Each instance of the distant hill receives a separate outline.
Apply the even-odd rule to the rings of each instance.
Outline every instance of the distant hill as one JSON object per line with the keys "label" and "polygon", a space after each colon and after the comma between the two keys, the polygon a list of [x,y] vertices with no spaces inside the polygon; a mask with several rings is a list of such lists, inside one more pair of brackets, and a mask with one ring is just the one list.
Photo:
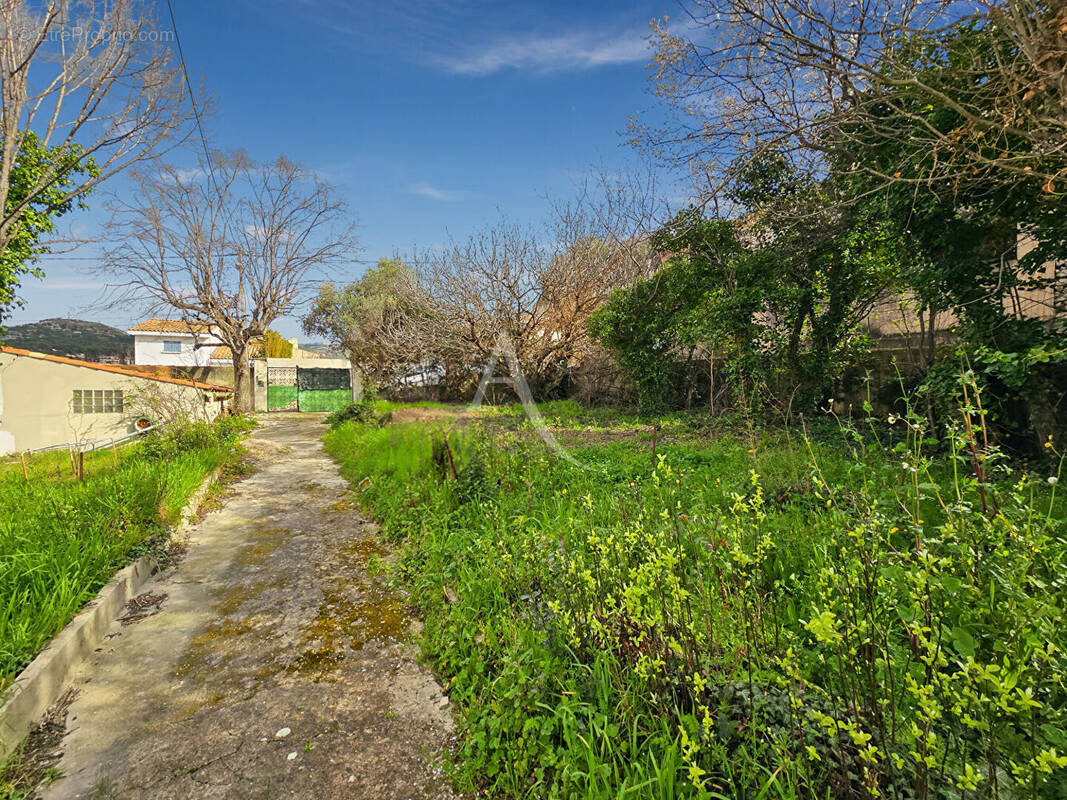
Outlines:
{"label": "distant hill", "polygon": [[6,331],[0,332],[0,343],[9,346],[39,352],[94,361],[105,360],[111,362],[132,363],[134,338],[123,331],[103,324],[89,321],[57,318],[27,324],[9,327]]}
{"label": "distant hill", "polygon": [[318,342],[312,343],[301,343],[299,346],[301,350],[312,352],[323,358],[348,358],[344,351],[333,347],[325,343]]}

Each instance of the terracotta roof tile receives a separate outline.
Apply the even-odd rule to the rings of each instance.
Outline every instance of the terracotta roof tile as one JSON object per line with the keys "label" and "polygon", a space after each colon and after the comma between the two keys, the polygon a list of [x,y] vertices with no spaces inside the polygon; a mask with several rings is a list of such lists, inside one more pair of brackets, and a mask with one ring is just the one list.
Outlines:
{"label": "terracotta roof tile", "polygon": [[166,383],[188,386],[208,391],[232,393],[232,388],[193,380],[152,374],[138,370],[132,367],[97,363],[3,346],[0,346],[0,352],[17,356],[28,357],[73,366],[94,369],[128,376],[143,379],[153,380]]}
{"label": "terracotta roof tile", "polygon": [[223,346],[216,347],[212,352],[210,356],[210,360],[219,360],[232,361],[232,350],[227,346],[221,345]]}
{"label": "terracotta roof tile", "polygon": [[209,323],[159,318],[153,318],[128,328],[129,332],[137,332],[176,333],[189,334],[209,334],[213,326]]}

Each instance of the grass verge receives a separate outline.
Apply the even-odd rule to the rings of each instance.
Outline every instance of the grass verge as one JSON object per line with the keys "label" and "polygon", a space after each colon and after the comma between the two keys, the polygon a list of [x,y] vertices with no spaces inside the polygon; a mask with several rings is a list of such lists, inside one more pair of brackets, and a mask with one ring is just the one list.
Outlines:
{"label": "grass verge", "polygon": [[213,425],[191,424],[146,439],[100,457],[83,482],[74,480],[61,468],[57,477],[50,477],[51,466],[24,479],[20,468],[0,472],[0,688],[6,688],[14,678],[121,567],[147,551],[165,548],[167,527],[176,520],[187,499],[211,471],[235,456],[239,435],[248,423],[224,418]]}

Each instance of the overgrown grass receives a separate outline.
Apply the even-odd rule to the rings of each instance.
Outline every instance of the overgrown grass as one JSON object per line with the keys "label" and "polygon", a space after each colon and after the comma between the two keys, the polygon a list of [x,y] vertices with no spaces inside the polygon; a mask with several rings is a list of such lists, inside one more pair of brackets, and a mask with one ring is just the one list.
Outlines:
{"label": "overgrown grass", "polygon": [[[555,428],[575,430],[633,430],[656,426],[665,431],[678,431],[699,428],[707,421],[699,414],[688,413],[683,411],[669,412],[652,416],[638,414],[636,409],[623,409],[606,406],[585,407],[572,399],[550,401],[538,404],[538,411],[547,424]],[[525,416],[525,410],[520,402],[498,405],[488,405],[481,407],[485,415]]]}
{"label": "overgrown grass", "polygon": [[455,405],[434,401],[400,402],[377,398],[372,401],[376,411],[379,415],[383,415],[389,412],[403,408],[430,408],[445,409],[456,408]]}
{"label": "overgrown grass", "polygon": [[[561,461],[530,435],[496,430],[492,418],[449,437],[455,479],[445,457],[441,430],[424,425],[344,426],[328,432],[325,443],[389,538],[403,545],[399,575],[426,616],[424,652],[444,677],[464,720],[455,773],[461,788],[512,797],[740,798],[849,797],[931,798],[1067,796],[1067,618],[1067,537],[1063,496],[1055,497],[1056,459],[1033,476],[1008,468],[979,437],[960,432],[938,456],[931,456],[917,416],[894,422],[895,439],[843,430],[833,442],[780,433],[661,444],[654,467],[647,442],[621,441],[573,449],[585,468]],[[572,408],[545,417],[580,416]]]}
{"label": "overgrown grass", "polygon": [[86,466],[84,482],[71,478],[68,454],[36,459],[28,481],[23,476],[20,466],[0,472],[0,686],[4,688],[121,566],[152,547],[163,547],[166,527],[176,519],[187,499],[212,470],[233,456],[239,435],[248,423],[227,419],[210,426],[203,424],[182,426],[120,449],[117,454],[99,452]]}
{"label": "overgrown grass", "polygon": [[[72,481],[76,479],[75,464],[68,450],[64,449],[28,455],[25,459],[26,475],[29,480]],[[83,467],[86,475],[112,468],[128,448],[120,445],[114,451],[109,448],[94,451],[83,455]],[[15,476],[23,477],[23,463],[18,456],[11,456],[0,459],[0,480]]]}

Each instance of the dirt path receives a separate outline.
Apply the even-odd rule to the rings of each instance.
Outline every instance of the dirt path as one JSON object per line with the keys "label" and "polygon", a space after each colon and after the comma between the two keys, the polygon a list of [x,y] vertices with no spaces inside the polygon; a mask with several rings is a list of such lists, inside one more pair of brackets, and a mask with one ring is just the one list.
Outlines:
{"label": "dirt path", "polygon": [[145,604],[166,596],[159,610],[125,625],[118,623],[76,684],[78,694],[69,710],[60,769],[64,777],[43,791],[45,800],[79,797],[103,798],[452,798],[435,761],[452,728],[446,701],[434,679],[415,662],[414,645],[403,642],[408,626],[403,603],[367,571],[380,553],[372,528],[347,501],[347,485],[318,441],[324,430],[319,415],[279,415],[265,418],[249,442],[261,469],[235,487],[234,494],[193,529],[187,554],[177,568],[156,578],[142,590]]}

